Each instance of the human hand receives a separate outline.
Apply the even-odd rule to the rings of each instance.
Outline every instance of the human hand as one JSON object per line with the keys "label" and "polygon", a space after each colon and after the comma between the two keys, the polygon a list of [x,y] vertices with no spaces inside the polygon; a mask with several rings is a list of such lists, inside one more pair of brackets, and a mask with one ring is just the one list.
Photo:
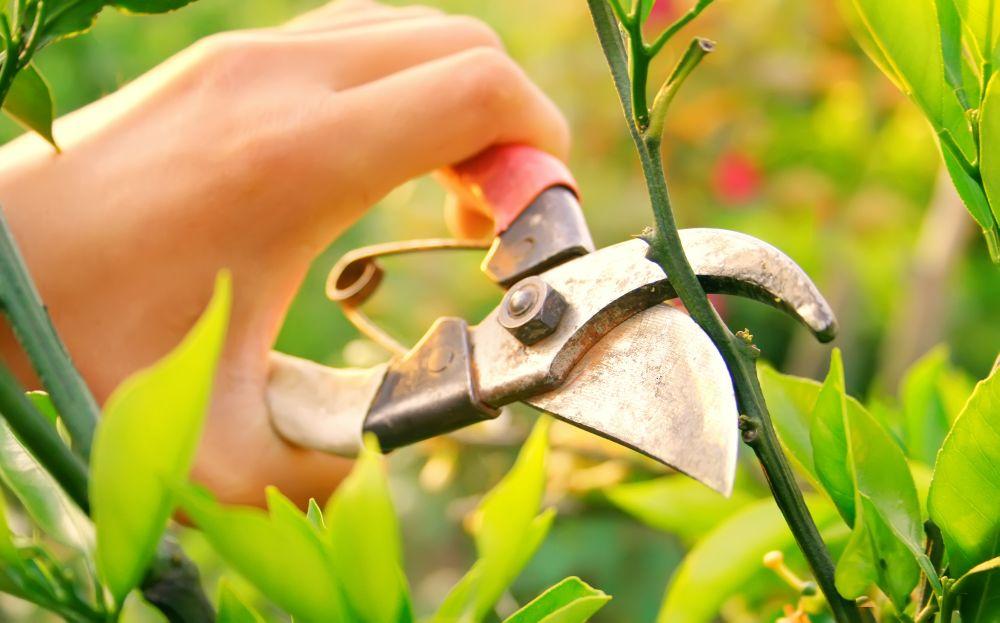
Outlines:
{"label": "human hand", "polygon": [[[59,331],[88,384],[101,402],[125,376],[156,361],[180,341],[208,301],[215,272],[226,266],[234,275],[234,302],[226,348],[217,375],[212,405],[193,475],[227,502],[261,503],[265,484],[275,484],[296,500],[325,496],[345,474],[350,462],[288,445],[271,428],[264,398],[270,350],[290,302],[314,257],[382,196],[405,180],[461,161],[496,143],[529,143],[564,158],[569,138],[565,123],[553,105],[503,52],[496,34],[481,22],[420,7],[392,8],[362,0],[345,0],[319,8],[278,28],[225,33],[202,40],[110,96],[59,120],[54,131],[64,153],[56,154],[38,137],[25,136],[0,149],[0,200]],[[460,234],[482,234],[484,217],[459,209],[449,213],[449,225]],[[9,335],[2,335],[0,351],[27,378],[27,366]]]}

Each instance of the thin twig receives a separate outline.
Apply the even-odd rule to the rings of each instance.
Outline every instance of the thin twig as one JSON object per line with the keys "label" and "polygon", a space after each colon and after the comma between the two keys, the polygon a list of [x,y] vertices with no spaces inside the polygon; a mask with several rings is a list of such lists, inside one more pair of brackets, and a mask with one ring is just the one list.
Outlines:
{"label": "thin twig", "polygon": [[[672,285],[692,317],[712,340],[723,356],[732,377],[743,416],[744,440],[753,448],[765,473],[777,504],[811,567],[818,584],[838,621],[856,623],[862,620],[856,604],[842,597],[835,588],[833,562],[811,516],[778,441],[757,380],[755,365],[757,350],[741,338],[733,335],[709,302],[684,253],[674,219],[660,155],[660,137],[642,133],[629,117],[629,129],[639,155],[655,220],[655,231],[649,239],[651,259],[659,263],[670,276]],[[613,14],[604,0],[587,0],[606,57],[611,68],[622,105],[627,111],[629,94],[635,94],[634,83],[629,90],[628,75],[622,80],[620,67],[625,64],[624,49]],[[631,69],[648,67],[648,56],[644,65],[631,58]],[[662,36],[648,52],[659,49],[669,37]],[[695,8],[698,12],[711,3],[700,0]],[[631,118],[642,119],[642,111],[634,110]],[[696,13],[684,22],[692,20]]]}
{"label": "thin twig", "polygon": [[703,12],[715,0],[698,0],[694,6],[682,16],[663,31],[651,45],[646,48],[649,57],[656,56],[667,42],[680,30]]}
{"label": "thin twig", "polygon": [[0,207],[0,304],[8,318],[16,336],[26,352],[69,432],[75,450],[86,460],[89,456],[91,444],[99,413],[97,404],[82,378],[74,366],[64,345],[59,337],[35,286]]}

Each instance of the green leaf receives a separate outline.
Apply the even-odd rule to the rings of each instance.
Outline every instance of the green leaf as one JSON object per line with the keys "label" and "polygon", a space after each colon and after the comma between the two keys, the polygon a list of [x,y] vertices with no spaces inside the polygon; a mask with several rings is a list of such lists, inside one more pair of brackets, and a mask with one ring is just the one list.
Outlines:
{"label": "green leaf", "polygon": [[1000,557],[995,557],[972,568],[959,578],[953,586],[951,590],[959,595],[962,619],[963,623],[990,623],[1000,620],[1000,580],[996,572],[1000,570]]}
{"label": "green leaf", "polygon": [[30,130],[34,131],[59,150],[51,131],[54,118],[54,108],[50,90],[48,84],[32,63],[16,74],[6,98],[3,102],[3,110],[10,116]]}
{"label": "green leaf", "polygon": [[848,598],[859,597],[872,582],[880,587],[901,610],[907,602],[909,594],[919,579],[918,559],[929,568],[929,563],[922,552],[920,510],[912,477],[901,448],[875,418],[856,402],[848,400],[844,389],[843,368],[839,350],[834,349],[829,374],[820,391],[813,413],[812,443],[816,474],[844,519],[853,529],[852,536],[837,566],[837,588]]}
{"label": "green leaf", "polygon": [[92,26],[97,16],[106,4],[106,0],[47,0],[46,5],[46,22],[39,36],[39,48],[59,40],[75,36],[87,32]]}
{"label": "green leaf", "polygon": [[[979,126],[980,130],[981,158],[980,167],[985,193],[992,211],[993,221],[993,231],[997,229],[996,221],[1000,221],[1000,82],[995,77],[989,81],[980,110]],[[984,230],[988,229],[977,215],[977,220]]]}
{"label": "green leaf", "polygon": [[268,491],[270,514],[253,507],[222,507],[205,491],[195,487],[186,487],[177,491],[180,505],[203,533],[214,549],[232,568],[243,576],[267,597],[297,619],[306,622],[347,620],[341,615],[340,590],[323,536],[302,515],[301,522],[292,516],[291,505],[275,491]]}
{"label": "green leaf", "polygon": [[813,410],[811,436],[815,470],[820,482],[831,498],[848,525],[854,526],[856,513],[855,479],[851,464],[847,419],[847,398],[844,385],[844,372],[839,350],[834,349],[827,378],[820,390]]}
{"label": "green leaf", "polygon": [[[332,559],[348,605],[354,615],[364,621],[374,623],[394,623],[399,620],[408,591],[401,571],[402,559],[399,531],[377,443],[373,435],[369,435],[351,473],[340,486],[329,501],[326,511],[327,530],[332,547]],[[401,581],[392,581],[398,577]]]}
{"label": "green leaf", "polygon": [[103,579],[118,605],[141,580],[173,509],[173,501],[167,486],[186,478],[192,462],[210,400],[216,365],[223,345],[231,298],[231,287],[229,274],[222,271],[216,281],[215,292],[204,313],[180,344],[156,364],[129,377],[119,386],[108,400],[96,433],[91,462],[90,498],[97,536],[97,562]]}
{"label": "green leaf", "polygon": [[228,582],[222,580],[219,585],[218,612],[217,623],[265,623],[263,617],[252,608],[244,603],[232,589]]}
{"label": "green leaf", "polygon": [[551,587],[506,619],[503,623],[581,623],[586,621],[612,598],[603,592],[591,587],[577,577],[568,577]]}
{"label": "green leaf", "polygon": [[166,12],[178,9],[192,2],[194,0],[116,0],[111,3],[117,8],[126,12],[145,14]]}
{"label": "green leaf", "polygon": [[62,544],[82,552],[91,552],[94,544],[94,530],[89,520],[65,494],[54,479],[20,443],[10,430],[5,422],[0,421],[0,479],[20,501],[29,516],[45,534]]}
{"label": "green leaf", "polygon": [[[947,170],[956,190],[968,211],[979,226],[986,241],[994,262],[1000,262],[1000,256],[996,250],[1000,247],[1000,229],[994,219],[993,212],[982,185],[971,177],[961,165],[949,149],[941,145],[941,152]],[[988,175],[985,168],[980,167],[984,178]],[[991,150],[984,150],[984,154]]]}
{"label": "green leaf", "polygon": [[[731,596],[740,594],[751,580],[760,573],[771,573],[762,566],[763,555],[772,550],[789,551],[795,547],[794,539],[778,508],[771,499],[763,499],[750,504],[721,523],[691,549],[673,576],[657,619],[661,623],[708,623],[717,619],[722,606]],[[815,495],[805,495],[806,499],[818,528],[824,532],[839,523],[836,510],[824,499]]]}
{"label": "green leaf", "polygon": [[13,534],[8,524],[6,510],[6,498],[0,490],[0,560],[7,564],[19,564],[20,558],[13,540]]}
{"label": "green leaf", "polygon": [[667,476],[644,481],[617,485],[604,490],[604,494],[611,503],[651,527],[673,534],[686,541],[690,542],[702,536],[723,520],[753,500],[753,496],[737,490],[728,499],[686,476]]}
{"label": "green leaf", "polygon": [[160,13],[177,9],[189,4],[191,0],[47,0],[45,25],[41,29],[39,40],[39,48],[56,41],[85,33],[92,27],[97,16],[105,6],[113,6],[125,12],[146,14],[153,13]]}
{"label": "green leaf", "polygon": [[974,48],[980,59],[995,61],[997,57],[996,51],[998,36],[1000,36],[1000,10],[996,6],[995,0],[952,0],[956,7],[968,32],[970,33]]}
{"label": "green leaf", "polygon": [[[996,416],[1000,411],[1000,370],[995,369],[989,377],[979,383],[953,425],[938,455],[928,499],[929,512],[932,519],[941,529],[949,559],[950,574],[959,577],[977,564],[1000,555],[1000,425]],[[970,610],[996,609],[989,612],[1000,612],[1000,601],[994,598],[1000,591],[1000,581],[994,573],[973,582],[962,602],[963,615]]]}
{"label": "green leaf", "polygon": [[29,391],[25,394],[39,412],[56,425],[59,418],[58,413],[48,393],[44,391]]}
{"label": "green leaf", "polygon": [[897,1],[875,0],[854,0],[853,5],[862,23],[881,53],[876,62],[884,62],[890,66],[903,91],[913,99],[938,131],[948,130],[971,162],[975,149],[970,129],[965,118],[964,112],[946,79],[942,49],[942,37],[934,0]]}
{"label": "green leaf", "polygon": [[522,448],[513,467],[505,476],[484,498],[476,512],[474,533],[479,559],[462,580],[453,588],[436,614],[434,620],[440,622],[479,622],[492,610],[494,605],[538,548],[546,535],[554,518],[553,510],[536,515],[541,504],[546,482],[547,437],[551,419],[542,415]]}
{"label": "green leaf", "polygon": [[322,510],[314,498],[310,498],[307,509],[307,517],[312,524],[319,530],[325,530],[326,528]]}
{"label": "green leaf", "polygon": [[819,489],[818,479],[813,464],[813,455],[810,434],[812,423],[812,411],[820,392],[821,385],[814,380],[779,373],[767,364],[758,365],[758,377],[773,423],[778,434],[779,440],[795,466]]}
{"label": "green leaf", "polygon": [[961,372],[950,365],[947,347],[942,345],[933,349],[912,365],[905,375],[901,384],[900,396],[903,409],[903,435],[908,455],[931,466],[947,432],[972,390],[972,382]]}
{"label": "green leaf", "polygon": [[967,110],[971,107],[964,86],[963,67],[962,24],[953,0],[935,0],[940,31],[941,45],[946,82],[952,89],[963,108]]}

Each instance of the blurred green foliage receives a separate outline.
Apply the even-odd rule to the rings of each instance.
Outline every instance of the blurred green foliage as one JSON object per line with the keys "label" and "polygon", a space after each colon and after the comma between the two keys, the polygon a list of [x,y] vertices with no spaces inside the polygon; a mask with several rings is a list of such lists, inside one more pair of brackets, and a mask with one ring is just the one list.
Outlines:
{"label": "blurred green foliage", "polygon": [[[686,34],[707,36],[720,43],[673,103],[664,143],[668,177],[681,226],[716,226],[744,231],[781,247],[811,274],[839,313],[849,392],[881,398],[893,406],[900,374],[887,369],[893,354],[911,348],[913,337],[898,328],[916,326],[921,344],[948,343],[955,367],[972,378],[985,378],[1000,345],[1000,279],[959,206],[965,230],[950,257],[934,257],[931,266],[949,266],[935,287],[911,286],[927,267],[914,261],[922,224],[939,194],[940,159],[929,124],[861,53],[841,21],[833,0],[719,0]],[[576,0],[531,1],[439,0],[429,4],[483,18],[499,32],[509,51],[566,113],[575,134],[571,165],[584,192],[584,205],[597,245],[611,244],[641,231],[651,217],[634,155],[584,3]],[[661,475],[663,470],[638,456],[554,426],[550,492],[560,511],[548,538],[500,604],[510,612],[567,575],[577,575],[615,597],[594,621],[651,621],[656,616],[668,580],[695,534],[665,535],[637,523],[598,492],[603,486]],[[515,443],[462,445],[439,440],[394,454],[392,483],[415,612],[432,611],[476,556],[459,526],[482,494],[513,462]],[[46,49],[36,61],[52,87],[58,115],[67,113],[110,92],[201,37],[222,30],[273,25],[318,4],[307,0],[202,0],[178,12],[152,17],[124,16],[108,11],[90,34]],[[358,335],[322,291],[327,270],[343,252],[365,243],[443,234],[443,191],[424,178],[398,188],[318,258],[290,312],[277,346],[281,350],[335,365],[367,365],[386,356]],[[476,322],[499,300],[501,294],[478,271],[479,256],[474,251],[386,261],[387,280],[365,310],[405,342],[413,343],[439,315],[457,314]],[[818,378],[830,356],[781,314],[745,300],[719,301],[732,327],[750,327],[766,358],[781,369]],[[245,581],[226,571],[201,534],[185,530],[183,543],[212,585],[221,574],[230,579],[231,593],[258,607],[261,599]],[[729,621],[743,621],[764,604],[778,612],[781,583],[762,573],[745,584],[744,595],[721,606]],[[740,491],[759,498],[765,489],[745,456]],[[667,21],[687,7],[681,0],[661,0],[651,20]],[[2,602],[2,616],[25,621],[44,620],[19,605]],[[140,604],[127,604],[133,621],[154,618]],[[0,141],[23,131],[6,119],[0,123]],[[654,73],[664,74],[675,52],[664,54]],[[906,435],[907,409],[896,434]]]}

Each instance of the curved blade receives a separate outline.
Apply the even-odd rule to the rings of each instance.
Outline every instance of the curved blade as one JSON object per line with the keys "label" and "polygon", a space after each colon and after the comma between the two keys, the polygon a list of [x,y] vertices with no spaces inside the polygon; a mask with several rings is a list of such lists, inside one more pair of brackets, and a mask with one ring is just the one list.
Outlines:
{"label": "curved blade", "polygon": [[732,382],[721,356],[709,339],[687,314],[667,305],[656,305],[631,317],[609,332],[578,361],[566,380],[558,389],[532,397],[524,401],[570,423],[632,448],[687,474],[725,495],[732,492],[738,445],[738,415]]}
{"label": "curved blade", "polygon": [[680,230],[680,236],[687,258],[706,291],[745,296],[787,311],[809,328],[820,341],[827,342],[835,336],[837,329],[834,313],[806,273],[788,256],[773,246],[752,236],[728,230],[701,228]]}

